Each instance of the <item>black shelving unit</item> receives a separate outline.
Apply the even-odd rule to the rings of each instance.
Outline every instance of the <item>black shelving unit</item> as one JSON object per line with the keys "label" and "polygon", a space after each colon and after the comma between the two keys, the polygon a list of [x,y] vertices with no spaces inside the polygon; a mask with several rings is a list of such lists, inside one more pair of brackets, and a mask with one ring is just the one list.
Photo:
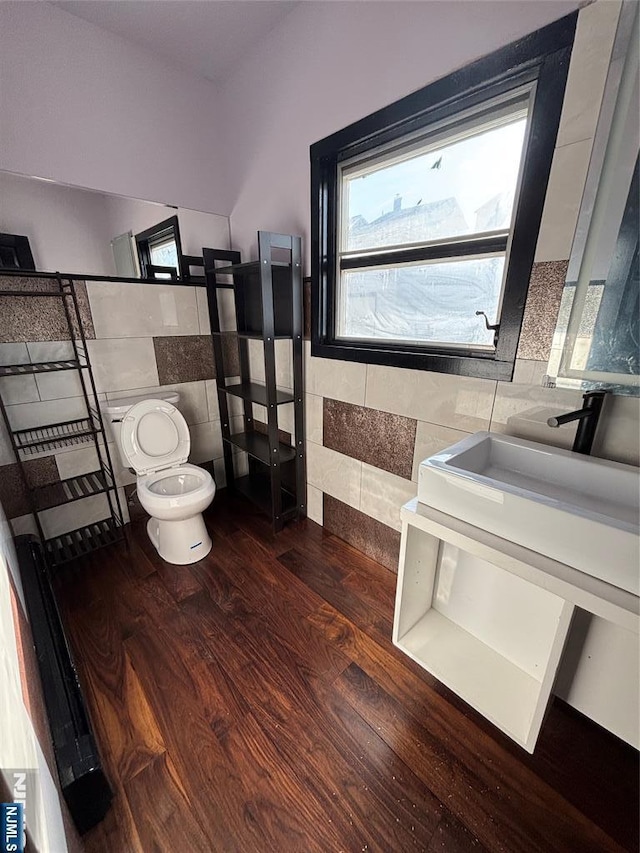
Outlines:
{"label": "black shelving unit", "polygon": [[[258,260],[241,264],[240,253],[204,249],[205,272],[216,369],[217,390],[220,408],[227,487],[248,498],[270,516],[275,531],[281,530],[286,522],[306,515],[306,490],[303,397],[303,331],[301,237],[258,231]],[[226,384],[223,357],[222,335],[217,298],[219,289],[233,289],[239,352],[240,382]],[[293,372],[293,392],[276,387],[275,340],[291,340]],[[248,347],[249,338],[263,341],[265,372],[265,384],[256,382],[250,377]],[[294,431],[292,446],[279,440],[278,411],[283,404],[294,406]],[[232,434],[228,402],[229,395],[243,400],[243,432]],[[267,434],[256,431],[253,415],[253,403],[262,406],[267,410]],[[234,464],[234,447],[248,454],[248,474],[237,477]],[[286,256],[286,260],[274,257],[274,253]],[[215,266],[225,260],[229,266]]]}
{"label": "black shelving unit", "polygon": [[[5,377],[73,370],[79,375],[87,413],[81,418],[18,429],[12,427],[2,396],[2,386],[0,381],[0,408],[17,462],[21,465],[23,478],[30,504],[49,565],[53,567],[65,563],[124,538],[124,522],[91,367],[73,280],[64,278],[60,275],[29,273],[29,277],[46,279],[53,284],[48,290],[17,290],[6,286],[5,277],[14,277],[14,271],[0,271],[0,297],[37,299],[42,298],[59,300],[63,310],[73,351],[73,358],[37,363],[0,366],[0,380]],[[42,486],[31,488],[23,466],[26,461],[40,454],[91,442],[97,454],[98,465],[95,471]],[[109,512],[107,516],[90,524],[53,537],[45,537],[40,514],[54,507],[99,494],[106,494]]]}

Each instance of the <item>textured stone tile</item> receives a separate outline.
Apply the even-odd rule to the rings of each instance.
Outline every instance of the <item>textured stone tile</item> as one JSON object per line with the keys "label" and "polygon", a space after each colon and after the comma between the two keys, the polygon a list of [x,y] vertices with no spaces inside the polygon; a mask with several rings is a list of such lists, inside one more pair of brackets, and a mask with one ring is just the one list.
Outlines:
{"label": "textured stone tile", "polygon": [[323,441],[324,445],[346,455],[395,474],[406,479],[411,478],[417,423],[414,419],[360,406],[325,398],[323,408]]}
{"label": "textured stone tile", "polygon": [[[154,337],[153,342],[160,385],[171,385],[181,383],[213,379],[216,375],[212,339],[210,335],[194,335],[192,336],[172,336]],[[222,334],[223,363],[226,377],[238,376],[240,371],[237,334],[231,332]]]}
{"label": "textured stone tile", "polygon": [[310,341],[311,335],[311,279],[306,277],[303,281],[303,307],[304,311],[303,315],[304,319],[303,328],[303,338]]}
{"label": "textured stone tile", "polygon": [[549,357],[569,261],[549,261],[535,263],[532,269],[517,356],[522,359],[546,362]]}
{"label": "textured stone tile", "polygon": [[25,461],[24,464],[25,473],[28,483],[31,488],[35,488],[57,482],[60,478],[54,455],[53,455]]}
{"label": "textured stone tile", "polygon": [[[7,517],[11,519],[26,515],[30,512],[30,505],[19,463],[12,463],[0,467],[0,502]],[[28,484],[33,488],[51,484],[52,491],[43,505],[50,506],[61,500],[61,493],[57,491],[59,478],[58,471],[53,455],[24,462],[24,469]]]}
{"label": "textured stone tile", "polygon": [[199,335],[189,336],[154,337],[153,341],[160,385],[165,385],[210,379],[215,377],[215,371],[212,341],[210,336]]}
{"label": "textured stone tile", "polygon": [[[61,299],[24,297],[3,297],[3,309],[0,315],[0,342],[59,341],[69,338],[68,324]],[[3,289],[19,292],[55,292],[58,288],[57,281],[48,279],[11,278],[3,278],[2,285]],[[75,282],[75,289],[84,333],[87,338],[95,338],[95,334],[88,300],[85,282]]]}
{"label": "textured stone tile", "polygon": [[323,505],[323,527],[390,570],[397,573],[400,547],[400,533],[384,524],[347,505],[327,494],[324,494]]}

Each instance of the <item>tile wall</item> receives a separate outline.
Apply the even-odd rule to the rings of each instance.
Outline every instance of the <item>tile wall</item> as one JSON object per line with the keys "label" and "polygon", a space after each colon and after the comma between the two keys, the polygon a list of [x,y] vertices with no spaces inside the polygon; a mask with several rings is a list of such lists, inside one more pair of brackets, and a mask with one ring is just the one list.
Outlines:
{"label": "tile wall", "polygon": [[[418,465],[424,458],[476,431],[490,430],[566,447],[572,446],[575,424],[552,430],[545,423],[550,414],[575,409],[582,398],[580,392],[542,387],[546,370],[592,145],[620,4],[616,2],[597,2],[580,11],[561,122],[531,279],[513,382],[501,382],[310,357],[310,343],[306,343],[306,423],[309,517],[388,567],[397,570],[400,536],[400,507],[416,495]],[[610,401],[594,450],[598,456],[640,465],[640,399],[617,396]]]}
{"label": "tile wall", "polygon": [[[181,393],[179,406],[190,427],[192,445],[190,462],[212,464],[218,488],[224,485],[222,442],[206,296],[200,287],[92,282],[79,286],[83,325],[99,398],[103,404],[113,399],[172,390]],[[61,339],[67,328],[57,300],[37,300],[19,296],[5,298],[0,325],[0,364],[30,363],[73,356],[70,341]],[[72,371],[1,378],[0,387],[11,424],[18,429],[84,416],[85,410],[78,375]],[[55,484],[62,479],[95,470],[98,460],[91,444],[70,446],[28,461],[26,474],[33,485]],[[19,470],[3,425],[0,429],[0,499],[16,533],[32,531],[33,524]],[[53,536],[105,516],[109,512],[104,494],[49,510],[41,516],[46,534]],[[127,504],[125,492],[131,494],[136,476],[122,466],[111,439],[109,447],[124,508]],[[230,377],[238,374],[237,338],[231,331],[224,336],[225,371]],[[19,288],[51,286],[41,280],[31,281],[13,280]],[[228,328],[232,328],[232,319],[227,305]]]}

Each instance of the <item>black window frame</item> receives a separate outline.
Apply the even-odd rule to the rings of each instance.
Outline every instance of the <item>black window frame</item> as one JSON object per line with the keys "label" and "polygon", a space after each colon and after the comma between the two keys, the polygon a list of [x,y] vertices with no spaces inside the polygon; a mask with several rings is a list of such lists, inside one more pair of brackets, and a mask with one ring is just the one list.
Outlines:
{"label": "black window frame", "polygon": [[[171,274],[171,280],[184,280],[188,278],[185,272],[178,217],[175,215],[135,235],[136,246],[141,270],[141,278],[155,279],[159,274]],[[153,265],[151,261],[150,245],[165,239],[170,236],[175,240],[179,266],[173,274],[174,267],[169,267]]]}
{"label": "black window frame", "polygon": [[[576,11],[492,53],[313,144],[310,149],[311,169],[311,303],[312,307],[311,352],[313,356],[502,380],[512,379],[527,294],[557,136],[578,15]],[[469,348],[336,339],[335,312],[338,227],[339,164],[415,132],[526,85],[536,85],[520,190],[513,222],[497,344],[493,353]],[[428,259],[428,247],[410,257],[410,250],[400,250],[395,261]],[[451,240],[451,245],[463,246],[463,241]]]}

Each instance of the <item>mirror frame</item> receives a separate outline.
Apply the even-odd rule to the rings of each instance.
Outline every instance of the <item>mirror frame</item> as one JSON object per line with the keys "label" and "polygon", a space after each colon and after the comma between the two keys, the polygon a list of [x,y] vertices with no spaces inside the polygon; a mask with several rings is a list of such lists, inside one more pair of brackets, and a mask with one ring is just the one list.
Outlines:
{"label": "mirror frame", "polygon": [[[635,36],[638,26],[638,6],[636,0],[624,0],[620,13],[586,180],[570,256],[567,279],[563,288],[562,301],[548,367],[547,385],[580,389],[607,388],[617,393],[640,395],[640,375],[577,369],[570,367],[585,306],[593,259],[593,247],[604,211],[608,182],[614,167],[615,153],[620,144],[622,136],[622,122],[616,120],[625,109],[633,95],[634,83],[638,75],[638,42]],[[568,322],[564,325],[563,318],[569,314]]]}

